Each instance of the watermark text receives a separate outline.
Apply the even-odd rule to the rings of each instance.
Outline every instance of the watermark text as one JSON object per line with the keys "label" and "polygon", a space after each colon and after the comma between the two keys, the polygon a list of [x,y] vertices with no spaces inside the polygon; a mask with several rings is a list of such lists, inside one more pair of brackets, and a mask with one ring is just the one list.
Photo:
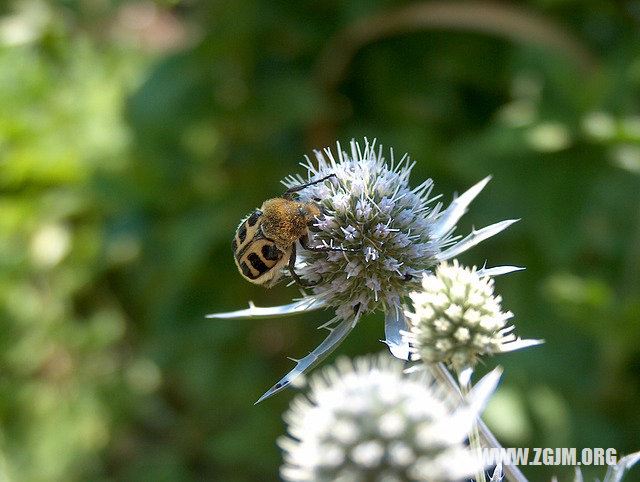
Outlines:
{"label": "watermark text", "polygon": [[512,448],[483,448],[481,452],[482,459],[487,466],[495,465],[500,463],[504,465],[557,466],[565,466],[592,465],[597,466],[616,465],[618,458],[616,448],[586,448],[579,450],[575,447],[569,448]]}

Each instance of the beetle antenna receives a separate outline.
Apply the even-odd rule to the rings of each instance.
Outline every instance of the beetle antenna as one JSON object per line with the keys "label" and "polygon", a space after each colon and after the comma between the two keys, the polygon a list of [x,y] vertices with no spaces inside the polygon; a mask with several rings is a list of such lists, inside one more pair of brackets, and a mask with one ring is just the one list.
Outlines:
{"label": "beetle antenna", "polygon": [[336,174],[332,173],[318,180],[309,182],[301,185],[292,187],[285,191],[282,197],[286,199],[290,199],[292,194],[303,189],[312,185],[317,184],[323,182],[332,177],[336,177]]}

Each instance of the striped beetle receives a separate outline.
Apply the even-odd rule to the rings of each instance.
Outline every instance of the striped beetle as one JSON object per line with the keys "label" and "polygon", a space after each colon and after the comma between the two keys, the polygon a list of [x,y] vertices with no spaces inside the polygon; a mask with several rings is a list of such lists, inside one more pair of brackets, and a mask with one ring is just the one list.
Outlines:
{"label": "striped beetle", "polygon": [[261,207],[243,219],[237,229],[232,244],[235,262],[241,275],[252,283],[263,285],[269,289],[279,281],[282,269],[288,262],[288,268],[294,281],[303,287],[308,285],[295,273],[296,251],[296,242],[299,241],[302,247],[308,250],[320,252],[333,251],[344,251],[351,252],[359,250],[329,246],[311,246],[310,241],[311,236],[309,229],[316,218],[322,214],[320,209],[314,202],[301,202],[293,199],[294,193],[314,184],[323,182],[336,175],[331,174],[318,180],[290,188],[281,197],[266,200]]}

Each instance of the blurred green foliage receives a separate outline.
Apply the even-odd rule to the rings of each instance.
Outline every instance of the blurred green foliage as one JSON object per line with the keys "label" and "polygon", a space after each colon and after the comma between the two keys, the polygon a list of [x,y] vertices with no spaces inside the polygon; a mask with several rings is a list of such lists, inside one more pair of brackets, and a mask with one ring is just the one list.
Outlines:
{"label": "blurred green foliage", "polygon": [[[499,28],[483,13],[474,16],[474,27],[455,24],[386,28],[405,3],[386,0],[338,2],[240,0],[236,2],[177,1],[147,2],[68,0],[57,2],[26,0],[0,8],[0,480],[22,481],[125,480],[276,480],[280,455],[273,441],[285,431],[280,417],[293,394],[291,390],[254,408],[253,401],[291,367],[285,355],[298,356],[316,347],[323,335],[314,329],[330,315],[321,313],[274,321],[207,321],[204,313],[289,301],[298,291],[281,285],[269,291],[246,283],[236,272],[228,244],[239,219],[265,199],[280,193],[282,177],[302,170],[297,164],[312,149],[367,136],[415,159],[414,184],[430,176],[447,199],[490,173],[495,177],[459,227],[461,231],[511,217],[523,218],[513,229],[463,255],[464,263],[523,264],[528,271],[499,279],[497,285],[522,337],[547,339],[545,346],[486,361],[488,369],[499,363],[506,367],[503,382],[486,417],[505,446],[552,447],[615,447],[623,454],[640,449],[640,32],[640,1],[529,0],[511,8],[520,13]],[[382,320],[374,315],[361,324],[337,352],[352,355],[381,350]],[[524,471],[533,480],[548,480],[552,473],[569,478],[571,469],[530,467]],[[368,19],[382,12],[379,33]],[[584,471],[587,477],[604,474],[601,468]]]}

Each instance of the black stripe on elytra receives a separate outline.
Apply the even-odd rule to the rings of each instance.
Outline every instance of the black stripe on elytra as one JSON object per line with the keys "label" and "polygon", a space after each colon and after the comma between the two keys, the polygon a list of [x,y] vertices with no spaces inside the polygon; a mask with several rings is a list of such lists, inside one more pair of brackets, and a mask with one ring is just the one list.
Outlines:
{"label": "black stripe on elytra", "polygon": [[248,266],[244,261],[240,265],[242,273],[248,278],[251,279],[255,279],[261,274],[255,275],[254,275],[250,268]]}
{"label": "black stripe on elytra", "polygon": [[283,253],[273,244],[264,244],[261,250],[262,255],[265,260],[276,261],[282,258]]}
{"label": "black stripe on elytra", "polygon": [[237,234],[241,244],[245,242],[247,231],[245,223],[241,223],[243,224],[238,228],[238,230]]}
{"label": "black stripe on elytra", "polygon": [[237,242],[235,236],[232,242],[232,249],[234,253],[235,254],[237,250]]}
{"label": "black stripe on elytra", "polygon": [[255,225],[262,213],[260,210],[255,210],[250,216],[247,220],[248,225],[251,227]]}
{"label": "black stripe on elytra", "polygon": [[261,274],[263,274],[269,270],[269,269],[260,258],[257,254],[252,252],[248,254],[247,258],[250,263],[254,269],[258,271]]}
{"label": "black stripe on elytra", "polygon": [[[234,250],[236,259],[239,260],[243,257],[245,252],[253,245],[256,240],[264,239],[272,243],[273,243],[273,240],[266,238],[262,230],[262,226],[259,226],[254,234],[252,239],[247,243],[240,247],[240,251],[236,251],[238,245]],[[240,228],[238,228],[238,236],[240,231]],[[245,227],[245,223],[243,223],[242,227]]]}

